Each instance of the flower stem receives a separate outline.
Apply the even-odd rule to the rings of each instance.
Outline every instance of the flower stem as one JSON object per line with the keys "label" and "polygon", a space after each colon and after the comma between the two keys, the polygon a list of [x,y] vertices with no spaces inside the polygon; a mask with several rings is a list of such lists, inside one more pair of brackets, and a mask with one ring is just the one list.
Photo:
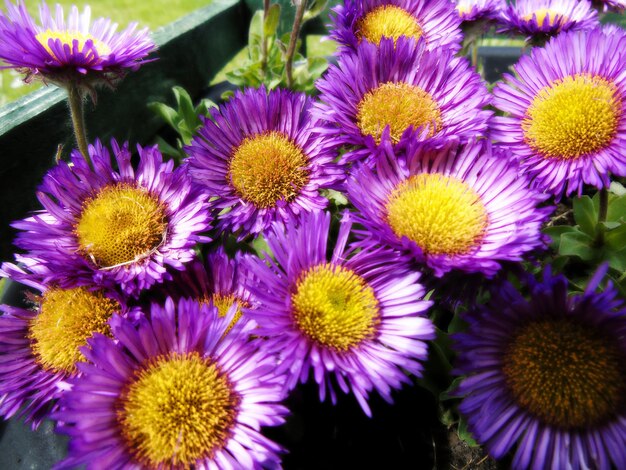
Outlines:
{"label": "flower stem", "polygon": [[606,221],[608,212],[608,189],[604,188],[600,190],[600,196],[598,218],[598,224],[596,242],[597,246],[603,246],[605,239],[605,228],[599,224],[601,224]]}
{"label": "flower stem", "polygon": [[293,27],[291,33],[290,40],[286,55],[286,64],[285,66],[287,78],[287,86],[292,89],[293,85],[293,78],[292,74],[293,58],[294,55],[302,21],[307,2],[307,0],[297,0],[296,3],[297,7]]}
{"label": "flower stem", "polygon": [[262,45],[262,59],[261,57],[262,62],[261,66],[264,74],[266,73],[267,65],[267,60],[268,50],[267,39],[265,36],[265,26],[264,26],[268,16],[270,7],[270,0],[264,0],[263,30]]}
{"label": "flower stem", "polygon": [[76,142],[79,150],[90,167],[93,168],[93,166],[88,151],[88,143],[86,133],[84,114],[83,97],[79,87],[72,83],[68,88],[68,98]]}

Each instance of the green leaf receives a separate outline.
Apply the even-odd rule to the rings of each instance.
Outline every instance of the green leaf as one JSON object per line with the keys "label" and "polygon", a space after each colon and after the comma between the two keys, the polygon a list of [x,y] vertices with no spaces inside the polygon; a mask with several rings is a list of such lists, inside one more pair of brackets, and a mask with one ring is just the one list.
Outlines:
{"label": "green leaf", "polygon": [[583,232],[593,237],[596,232],[596,226],[598,218],[598,214],[590,197],[586,196],[581,196],[583,197],[573,199],[573,204],[574,218],[576,222],[580,227]]}
{"label": "green leaf", "polygon": [[348,201],[344,194],[335,190],[329,189],[324,189],[321,191],[321,195],[326,198],[335,203],[336,206],[343,206],[348,204]]}
{"label": "green leaf", "polygon": [[308,21],[320,15],[326,7],[328,3],[328,0],[313,0],[309,6],[306,10],[303,16],[303,22]]}
{"label": "green leaf", "polygon": [[606,252],[606,258],[608,261],[611,268],[615,269],[620,272],[626,272],[626,249],[622,249],[624,250],[612,252]]}
{"label": "green leaf", "polygon": [[604,236],[605,244],[608,248],[619,251],[626,248],[626,223],[620,225],[614,229],[606,231]]}
{"label": "green leaf", "polygon": [[264,12],[261,10],[257,10],[254,14],[251,21],[249,29],[248,40],[248,45],[258,44],[261,41],[263,32],[263,16]]}
{"label": "green leaf", "polygon": [[439,395],[439,401],[446,401],[462,397],[455,393],[458,387],[465,377],[456,377],[452,382],[448,388]]}
{"label": "green leaf", "polygon": [[614,194],[618,196],[622,196],[626,195],[626,188],[620,183],[616,181],[612,181],[610,185],[609,191]]}
{"label": "green leaf", "polygon": [[277,28],[279,24],[281,9],[280,4],[274,3],[269,8],[267,17],[265,19],[263,27],[264,37],[266,38],[275,35]]}
{"label": "green leaf", "polygon": [[177,124],[179,117],[177,112],[172,108],[168,106],[163,103],[157,102],[152,102],[148,104],[148,108],[153,112],[164,120],[168,124],[173,128],[177,130]]}
{"label": "green leaf", "polygon": [[609,200],[607,212],[607,220],[617,222],[626,222],[626,195],[622,196],[610,197]]}
{"label": "green leaf", "polygon": [[459,420],[458,428],[457,433],[460,439],[465,442],[468,446],[477,448],[478,444],[471,433],[467,427],[467,421],[462,415]]}
{"label": "green leaf", "polygon": [[552,226],[544,228],[543,231],[546,234],[551,237],[554,250],[555,248],[557,251],[560,244],[560,238],[564,233],[573,232],[577,231],[577,229],[571,226],[567,225],[558,225],[556,226]]}
{"label": "green leaf", "polygon": [[588,261],[593,259],[596,254],[593,247],[594,239],[585,233],[577,231],[575,232],[569,232],[562,235],[560,239],[559,250],[559,254],[566,256],[577,256],[583,260]]}
{"label": "green leaf", "polygon": [[261,258],[268,257],[273,257],[273,254],[269,246],[263,236],[260,235],[252,241],[251,245],[256,254]]}

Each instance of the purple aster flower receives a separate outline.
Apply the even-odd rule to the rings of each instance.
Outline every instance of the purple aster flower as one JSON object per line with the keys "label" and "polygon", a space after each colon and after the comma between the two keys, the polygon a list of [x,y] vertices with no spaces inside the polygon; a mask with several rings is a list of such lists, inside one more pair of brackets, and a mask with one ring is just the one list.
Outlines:
{"label": "purple aster flower", "polygon": [[277,224],[265,238],[275,259],[270,261],[249,257],[250,268],[257,278],[249,287],[258,308],[244,312],[259,324],[256,334],[267,338],[266,347],[280,352],[281,362],[277,370],[288,372],[285,387],[292,390],[299,382],[306,382],[311,371],[319,387],[320,401],[329,393],[333,404],[336,399],[335,385],[345,393],[352,392],[367,415],[371,414],[367,401],[370,390],[376,390],[386,401],[391,402],[391,391],[410,381],[405,371],[420,376],[427,353],[426,340],[434,339],[434,327],[424,313],[431,303],[422,299],[426,290],[418,283],[420,273],[411,268],[406,257],[389,249],[363,244],[346,248],[351,225],[347,217],[342,221],[332,255],[327,257],[330,220],[329,213],[306,213],[287,222],[284,227]]}
{"label": "purple aster flower", "polygon": [[260,340],[249,341],[251,323],[240,321],[225,335],[233,316],[219,317],[216,308],[183,298],[177,305],[169,298],[163,307],[153,304],[149,320],[143,318],[137,327],[117,316],[109,321],[116,341],[98,334],[88,342],[92,348],[84,351],[91,363],[79,365],[83,374],[80,379],[71,381],[72,388],[64,394],[60,410],[54,416],[62,423],[58,430],[70,436],[69,453],[61,468],[85,465],[89,468],[201,468],[219,469],[277,467],[280,461],[277,453],[283,450],[259,432],[261,426],[275,426],[283,423],[287,409],[277,403],[283,398],[281,377],[274,373],[276,358],[260,347]]}
{"label": "purple aster flower", "polygon": [[187,150],[190,156],[187,161],[190,176],[216,198],[212,206],[220,210],[218,228],[222,231],[240,232],[240,240],[250,234],[260,233],[274,222],[304,211],[315,211],[324,209],[328,202],[318,191],[334,185],[343,178],[343,170],[334,164],[335,153],[333,148],[323,141],[315,130],[318,121],[309,114],[313,100],[304,94],[278,89],[268,92],[262,87],[239,92],[219,109],[212,110],[211,119],[207,119]]}
{"label": "purple aster flower", "polygon": [[467,332],[456,336],[456,373],[465,376],[456,393],[464,398],[459,409],[467,417],[469,429],[496,459],[513,452],[512,469],[570,468],[574,469],[591,468],[603,470],[626,468],[626,305],[611,284],[602,292],[594,292],[604,272],[600,270],[583,293],[568,296],[568,281],[565,277],[546,274],[543,281],[531,286],[530,299],[526,299],[508,283],[501,285],[489,305],[463,318],[470,324]]}
{"label": "purple aster flower", "polygon": [[344,5],[339,5],[332,9],[331,19],[333,23],[330,37],[339,43],[340,51],[354,49],[362,42],[368,42],[378,45],[383,37],[390,38],[395,41],[403,36],[425,40],[427,50],[451,50],[453,54],[459,50],[462,37],[460,29],[460,18],[455,12],[453,3],[448,0],[346,0]]}
{"label": "purple aster flower", "polygon": [[243,307],[247,308],[252,307],[250,303],[250,294],[247,288],[248,283],[251,282],[251,276],[243,261],[241,252],[237,252],[234,258],[229,258],[222,246],[208,254],[204,262],[198,259],[186,264],[184,270],[174,272],[172,281],[165,283],[162,290],[175,300],[182,298],[191,298],[204,303],[213,303],[217,308],[220,316],[225,316],[230,310],[232,306],[236,304],[236,311],[233,321],[237,321],[241,316]]}
{"label": "purple aster flower", "polygon": [[498,32],[512,32],[521,34],[531,38],[538,36],[553,36],[561,32],[591,29],[599,26],[597,11],[593,9],[591,3],[586,0],[517,0],[502,11],[500,22],[503,28]]}
{"label": "purple aster flower", "polygon": [[194,186],[184,168],[174,169],[173,161],[163,162],[157,147],[139,148],[139,163],[136,171],[131,164],[131,154],[127,145],[121,148],[112,140],[113,152],[118,170],[114,169],[109,152],[99,141],[89,148],[94,170],[87,164],[79,152],[72,152],[71,165],[62,161],[47,174],[38,194],[39,200],[45,209],[12,225],[20,231],[15,242],[18,247],[29,251],[29,255],[40,259],[47,265],[49,274],[45,281],[69,286],[77,281],[106,286],[119,285],[126,293],[135,295],[141,290],[170,277],[166,270],[166,265],[181,271],[183,264],[193,259],[196,242],[209,240],[197,234],[209,229],[206,195]]}
{"label": "purple aster flower", "polygon": [[518,164],[505,153],[493,154],[491,147],[483,142],[475,142],[464,147],[448,147],[438,150],[429,150],[417,143],[407,149],[406,155],[397,156],[389,146],[379,157],[374,168],[363,166],[351,176],[347,183],[348,197],[361,214],[355,219],[366,228],[361,236],[377,238],[389,246],[409,252],[418,261],[426,264],[439,277],[454,268],[469,272],[481,272],[491,277],[501,268],[500,261],[519,261],[525,253],[545,245],[540,228],[553,207],[537,208],[548,197],[528,188],[530,182],[519,171]]}
{"label": "purple aster flower", "polygon": [[378,47],[366,42],[362,43],[355,53],[342,54],[337,65],[330,67],[325,77],[317,82],[321,102],[316,104],[314,112],[326,125],[321,131],[337,145],[354,146],[341,157],[346,162],[364,160],[387,141],[403,146],[414,140],[435,142],[456,141],[464,142],[486,133],[492,112],[482,109],[490,102],[490,96],[483,81],[464,58],[456,58],[448,51],[429,52],[424,42],[401,37],[395,43],[390,39],[383,39]]}
{"label": "purple aster flower", "polygon": [[600,30],[585,32],[568,33],[554,38],[543,48],[534,48],[529,56],[523,57],[514,67],[515,77],[507,74],[494,90],[494,106],[507,113],[506,117],[497,117],[493,119],[492,137],[502,145],[509,147],[515,156],[520,159],[522,169],[533,177],[537,187],[560,198],[562,194],[581,193],[584,183],[603,189],[610,184],[609,175],[626,176],[626,76],[623,72],[626,67],[626,35],[609,34]]}
{"label": "purple aster flower", "polygon": [[137,23],[131,23],[123,32],[116,32],[117,25],[104,17],[90,22],[91,10],[87,5],[82,14],[73,6],[66,21],[62,6],[57,4],[54,16],[44,1],[40,6],[40,18],[41,22],[38,26],[28,13],[25,4],[20,0],[16,5],[6,0],[6,14],[0,11],[0,58],[7,63],[6,67],[14,68],[27,74],[27,81],[36,76],[62,86],[70,82],[76,82],[90,87],[100,82],[110,83],[123,75],[127,69],[135,70],[143,63],[146,56],[155,49],[147,29],[137,30]]}
{"label": "purple aster flower", "polygon": [[0,275],[16,280],[32,289],[26,296],[26,304],[22,307],[6,305],[0,305],[0,353],[2,360],[0,367],[0,415],[6,419],[20,415],[36,429],[43,419],[57,407],[57,400],[67,387],[67,380],[79,374],[76,364],[86,360],[80,349],[94,333],[111,334],[107,321],[115,313],[137,318],[139,311],[127,309],[122,297],[112,291],[95,290],[84,286],[80,287],[63,288],[47,286],[37,280],[38,276],[9,263],[3,263]]}
{"label": "purple aster flower", "polygon": [[611,11],[620,13],[626,10],[626,0],[592,0],[592,4],[601,11],[604,12]]}
{"label": "purple aster flower", "polygon": [[496,20],[506,6],[505,0],[455,0],[457,12],[463,22],[473,22],[485,20]]}

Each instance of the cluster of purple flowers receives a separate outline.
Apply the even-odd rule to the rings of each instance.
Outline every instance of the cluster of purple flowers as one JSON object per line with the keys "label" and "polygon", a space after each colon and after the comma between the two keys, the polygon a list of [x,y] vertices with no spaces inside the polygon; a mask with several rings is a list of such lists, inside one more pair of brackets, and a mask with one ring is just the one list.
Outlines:
{"label": "cluster of purple flowers", "polygon": [[[605,272],[600,269],[582,294],[568,297],[567,278],[547,272],[540,282],[530,277],[522,283],[529,296],[497,277],[548,247],[541,230],[559,200],[586,187],[607,188],[613,176],[626,176],[626,33],[598,27],[597,13],[586,0],[518,1],[511,6],[492,0],[407,0],[348,0],[333,10],[331,35],[339,44],[337,60],[317,83],[317,98],[287,90],[245,89],[209,113],[180,166],[164,159],[157,147],[137,147],[135,160],[129,144],[89,145],[89,159],[77,151],[47,173],[37,195],[43,209],[12,225],[18,230],[16,264],[3,263],[0,274],[31,288],[24,306],[0,306],[0,416],[21,416],[36,428],[46,417],[58,421],[58,430],[70,436],[69,454],[59,468],[254,468],[279,466],[284,449],[261,434],[261,427],[282,425],[288,411],[281,403],[298,384],[314,380],[321,400],[336,402],[338,391],[352,395],[368,416],[372,391],[391,403],[394,391],[422,375],[437,328],[427,313],[439,298],[438,288],[459,274],[479,276],[492,290],[491,301],[464,316],[469,327],[456,337],[459,407],[476,439],[497,459],[511,453],[514,468],[626,468],[626,305],[612,286],[597,291]],[[23,3],[7,3],[7,14],[0,13],[0,60],[56,84],[71,81],[88,86],[109,81],[140,65],[154,48],[145,31],[116,33],[107,19],[89,24],[89,11],[72,10],[66,22],[59,6],[54,17],[43,4],[39,26],[30,18]],[[492,92],[468,60],[460,56],[464,24],[499,21],[502,29],[530,36],[560,34],[522,59]],[[331,197],[338,192],[348,199],[342,212]],[[265,246],[260,256],[249,247]]]}

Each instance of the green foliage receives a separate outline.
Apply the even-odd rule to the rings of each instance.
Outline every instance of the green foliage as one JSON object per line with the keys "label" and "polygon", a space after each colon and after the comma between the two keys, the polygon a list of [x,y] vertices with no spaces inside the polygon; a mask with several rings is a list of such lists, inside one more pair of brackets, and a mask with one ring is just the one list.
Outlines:
{"label": "green foliage", "polygon": [[176,101],[176,109],[169,106],[164,103],[156,102],[149,103],[148,106],[152,111],[160,117],[178,134],[177,147],[174,147],[160,137],[157,137],[157,142],[162,153],[171,157],[179,161],[185,157],[184,146],[190,144],[193,137],[202,124],[200,116],[207,116],[209,108],[218,106],[210,100],[204,98],[195,108],[191,98],[187,91],[181,87],[177,86],[172,88]]}
{"label": "green foliage", "polygon": [[[598,192],[593,198],[586,196],[573,199],[573,212],[575,225],[558,225],[549,227],[544,230],[552,239],[552,247],[561,258],[572,258],[587,265],[591,270],[595,270],[601,263],[608,262],[609,266],[621,276],[626,270],[626,192],[622,191],[621,185],[613,186],[608,197],[608,203],[605,220],[600,220],[600,196]],[[568,262],[558,258],[557,262],[563,266]]]}
{"label": "green foliage", "polygon": [[[258,87],[263,85],[269,90],[279,87],[287,87],[286,67],[285,69],[287,50],[290,38],[290,33],[286,33],[279,36],[277,32],[281,10],[279,4],[272,4],[264,21],[263,10],[255,12],[250,25],[248,40],[247,57],[240,66],[226,73],[227,80],[240,87]],[[292,69],[293,83],[292,89],[312,93],[315,89],[314,83],[326,70],[328,66],[327,60],[322,57],[306,57],[297,51],[294,56]],[[328,0],[313,0],[305,11],[303,22],[307,21],[319,15],[325,8]],[[296,47],[296,51],[300,50],[302,41],[298,40]],[[232,95],[228,91],[223,98]]]}

